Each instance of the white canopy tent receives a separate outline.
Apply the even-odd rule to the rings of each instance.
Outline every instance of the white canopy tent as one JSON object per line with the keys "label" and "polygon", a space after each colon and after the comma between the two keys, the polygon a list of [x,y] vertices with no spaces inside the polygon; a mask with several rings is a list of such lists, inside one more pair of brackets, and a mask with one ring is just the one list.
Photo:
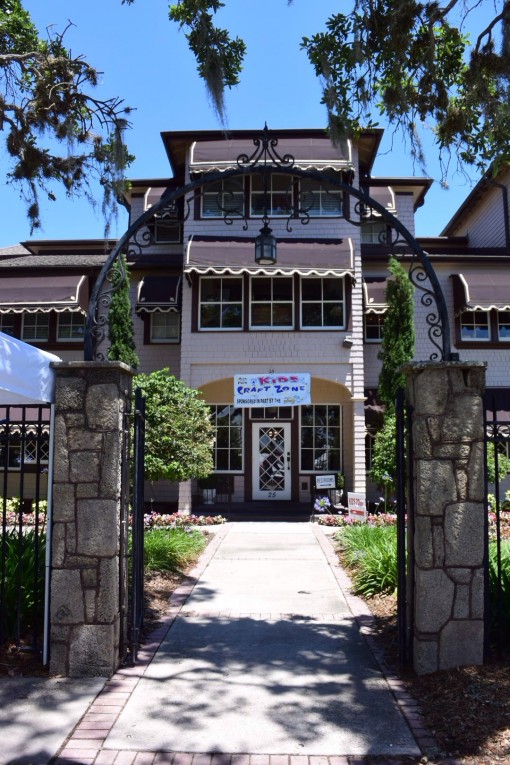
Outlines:
{"label": "white canopy tent", "polygon": [[54,373],[50,366],[50,362],[62,360],[56,355],[43,351],[10,336],[0,332],[0,405],[23,405],[52,403],[54,399]]}
{"label": "white canopy tent", "polygon": [[[62,361],[56,355],[43,351],[10,336],[0,332],[0,406],[40,405],[51,404],[47,500],[47,525],[50,530],[52,523],[52,491],[54,416],[54,371],[49,367],[52,361]],[[45,561],[45,585],[43,663],[47,665],[49,657],[49,602],[51,555],[51,533],[47,539]]]}

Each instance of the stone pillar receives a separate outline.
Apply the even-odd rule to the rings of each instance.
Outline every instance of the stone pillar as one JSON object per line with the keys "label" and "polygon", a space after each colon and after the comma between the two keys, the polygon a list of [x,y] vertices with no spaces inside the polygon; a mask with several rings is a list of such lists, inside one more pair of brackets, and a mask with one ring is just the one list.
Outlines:
{"label": "stone pillar", "polygon": [[414,517],[409,519],[411,549],[410,563],[414,577],[414,591],[410,600],[414,667],[418,675],[483,662],[484,626],[484,440],[482,395],[485,385],[485,365],[480,363],[429,363],[409,364],[405,369],[407,380],[407,399],[412,408],[413,477]]}
{"label": "stone pillar", "polygon": [[110,676],[119,665],[119,641],[122,613],[120,549],[121,523],[125,529],[128,507],[122,507],[122,480],[125,415],[131,402],[132,370],[119,362],[64,362],[51,365],[56,372],[55,436],[50,629],[50,674],[75,677]]}

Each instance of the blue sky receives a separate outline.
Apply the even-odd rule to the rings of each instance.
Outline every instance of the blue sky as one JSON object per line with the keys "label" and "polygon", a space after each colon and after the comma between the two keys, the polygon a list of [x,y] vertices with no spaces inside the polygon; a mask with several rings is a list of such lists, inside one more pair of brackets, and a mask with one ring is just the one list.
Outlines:
{"label": "blue sky", "polygon": [[[127,136],[129,147],[137,159],[128,172],[131,178],[166,177],[170,172],[161,142],[160,132],[170,130],[217,129],[221,127],[212,108],[183,34],[167,15],[167,0],[138,0],[131,6],[121,5],[121,0],[89,0],[71,3],[67,0],[26,0],[25,5],[41,30],[52,24],[59,32],[71,20],[74,25],[65,37],[74,54],[84,54],[88,61],[103,73],[97,93],[100,97],[120,96],[133,108],[132,127]],[[228,126],[232,129],[261,129],[266,121],[270,129],[326,126],[326,113],[322,105],[320,85],[304,52],[299,49],[301,38],[323,29],[325,20],[342,6],[337,0],[297,0],[289,7],[286,0],[226,0],[226,6],[218,17],[219,23],[245,39],[248,49],[241,84],[227,93]],[[17,188],[3,186],[0,190],[0,204],[3,212],[0,232],[0,247],[29,239],[101,238],[105,229],[100,212],[95,213],[84,200],[69,201],[59,188],[57,202],[42,201],[43,230],[31,235]],[[443,190],[436,180],[416,218],[418,236],[437,235],[472,188],[463,176],[450,177],[450,190]],[[414,168],[401,136],[394,137],[387,129],[373,175],[424,175],[419,168]],[[430,147],[427,172],[435,180],[440,176],[434,150]],[[120,236],[126,228],[126,215],[122,209],[111,233]],[[4,147],[0,151],[0,163],[7,169]]]}

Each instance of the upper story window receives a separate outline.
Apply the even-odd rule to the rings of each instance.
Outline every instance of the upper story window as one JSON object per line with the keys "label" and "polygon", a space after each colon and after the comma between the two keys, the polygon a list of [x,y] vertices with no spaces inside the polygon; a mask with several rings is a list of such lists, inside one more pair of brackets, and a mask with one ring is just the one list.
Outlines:
{"label": "upper story window", "polygon": [[364,336],[365,342],[382,342],[382,336],[385,314],[381,313],[366,313],[364,317]]}
{"label": "upper story window", "polygon": [[251,199],[250,212],[253,217],[263,216],[265,211],[271,217],[287,217],[292,213],[293,207],[293,181],[292,176],[286,175],[276,174],[268,176],[267,183],[267,194],[264,188],[264,181],[261,175],[253,175],[251,178]]}
{"label": "upper story window", "polygon": [[302,329],[313,328],[339,329],[345,326],[345,313],[344,278],[331,278],[314,277],[301,279],[301,325]]}
{"label": "upper story window", "polygon": [[388,227],[383,220],[378,220],[374,221],[369,221],[361,224],[361,242],[368,244],[385,244],[388,231]]}
{"label": "upper story window", "polygon": [[10,314],[0,314],[0,331],[8,335],[12,336],[16,336],[15,327],[15,319],[14,315]]}
{"label": "upper story window", "polygon": [[169,312],[158,312],[150,314],[150,341],[153,343],[178,343],[180,339],[180,314],[175,311]]}
{"label": "upper story window", "polygon": [[342,212],[342,194],[341,190],[331,184],[323,183],[309,179],[302,179],[300,183],[300,208],[313,217],[316,216],[324,217],[331,216],[338,217]]}
{"label": "upper story window", "polygon": [[460,330],[461,340],[466,341],[486,341],[491,340],[489,312],[483,311],[466,311],[460,315]]}
{"label": "upper story window", "polygon": [[83,340],[85,329],[85,319],[83,315],[78,313],[63,313],[58,314],[57,329],[57,340],[60,342]]}
{"label": "upper story window", "polygon": [[219,329],[230,330],[239,330],[243,328],[243,282],[242,277],[228,277],[202,277],[200,281],[200,289],[199,326],[201,330],[215,330]]}
{"label": "upper story window", "polygon": [[290,329],[294,327],[293,316],[294,297],[292,277],[252,277],[251,282],[251,307],[250,326],[254,328],[279,329],[285,328]]}
{"label": "upper story window", "polygon": [[510,341],[510,311],[497,311],[498,327],[498,339],[506,341]]}
{"label": "upper story window", "polygon": [[50,321],[48,313],[38,312],[33,313],[27,313],[23,315],[22,324],[22,340],[29,342],[44,342],[49,340],[49,331]]}
{"label": "upper story window", "polygon": [[235,179],[225,179],[205,186],[202,195],[202,218],[222,218],[227,214],[231,214],[244,215],[245,207],[245,196],[243,182]]}

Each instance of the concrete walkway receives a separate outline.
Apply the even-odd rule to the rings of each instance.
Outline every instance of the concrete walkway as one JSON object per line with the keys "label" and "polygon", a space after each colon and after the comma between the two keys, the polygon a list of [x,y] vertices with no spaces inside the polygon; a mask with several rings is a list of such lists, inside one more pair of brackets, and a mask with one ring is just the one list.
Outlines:
{"label": "concrete walkway", "polygon": [[219,529],[191,576],[172,596],[168,617],[140,653],[137,666],[120,670],[105,686],[59,752],[54,765],[73,762],[88,765],[338,765],[376,761],[380,755],[391,763],[418,762],[427,745],[434,744],[414,713],[416,709],[399,682],[383,675],[363,633],[370,633],[370,614],[362,602],[348,593],[349,582],[336,560],[331,544],[319,527],[306,523],[234,523]]}

